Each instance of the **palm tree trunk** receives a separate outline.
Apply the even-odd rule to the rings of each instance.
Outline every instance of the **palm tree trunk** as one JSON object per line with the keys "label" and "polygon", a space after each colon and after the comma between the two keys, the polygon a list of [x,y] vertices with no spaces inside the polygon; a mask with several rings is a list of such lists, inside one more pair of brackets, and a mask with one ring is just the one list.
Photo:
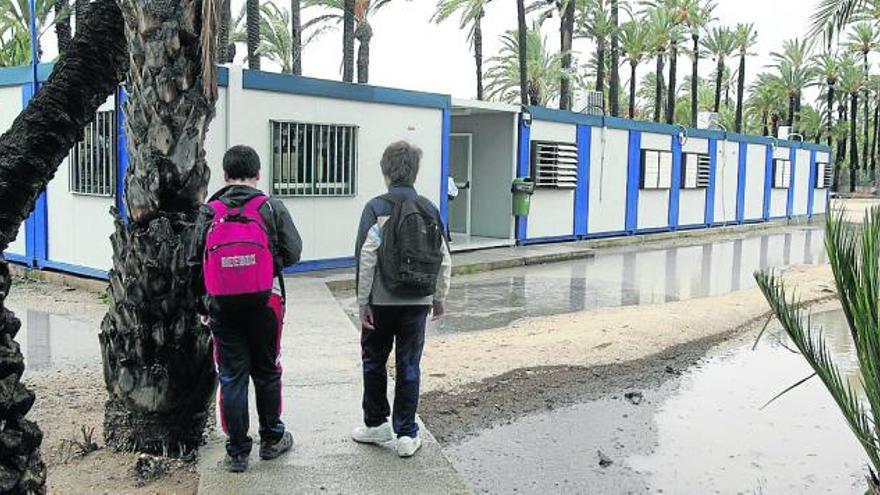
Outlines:
{"label": "palm tree trunk", "polygon": [[[864,97],[863,122],[863,132],[862,163],[861,165],[863,170],[870,170],[868,166],[869,155],[870,117],[870,102],[869,93],[866,89]],[[871,177],[873,181],[873,174]]]}
{"label": "palm tree trunk", "polygon": [[[116,88],[127,58],[121,13],[114,0],[96,0],[87,20],[84,16],[77,28],[77,35],[68,46],[66,54],[58,61],[50,78],[0,138],[0,252],[4,251],[15,238],[23,221],[33,209],[38,195],[42,192],[81,134],[84,126],[93,119],[97,109]],[[0,254],[0,379],[4,392],[0,398],[0,421],[3,425],[3,448],[0,457],[0,493],[35,494],[45,493],[46,468],[39,453],[43,435],[37,424],[25,418],[34,403],[35,395],[20,381],[26,365],[15,337],[21,323],[4,304],[12,281],[6,261]]]}
{"label": "palm tree trunk", "polygon": [[292,66],[293,74],[302,75],[302,36],[301,13],[301,0],[291,0],[291,18],[292,48]]}
{"label": "palm tree trunk", "polygon": [[715,86],[714,112],[717,113],[720,111],[720,107],[722,92],[722,85],[723,75],[725,68],[725,63],[724,58],[720,56],[717,64]]}
{"label": "palm tree trunk", "polygon": [[619,116],[620,112],[619,105],[620,76],[619,74],[620,56],[618,32],[619,18],[619,9],[618,0],[611,0],[611,19],[613,31],[611,35],[611,72],[610,89],[609,94],[611,115],[615,117]]}
{"label": "palm tree trunk", "polygon": [[[845,135],[841,135],[838,139],[836,156],[832,182],[832,188],[835,192],[839,192],[840,188],[840,174],[843,163],[846,159],[847,143],[847,139]],[[841,100],[838,106],[838,121],[845,123],[847,120],[846,99],[844,96]]]}
{"label": "palm tree trunk", "polygon": [[355,9],[355,0],[343,0],[343,81],[350,83],[354,81],[354,53]]}
{"label": "palm tree trunk", "polygon": [[628,115],[630,119],[635,119],[636,103],[637,73],[637,64],[634,60],[630,62],[631,74],[631,78],[629,86],[630,91],[629,98],[629,110]]}
{"label": "palm tree trunk", "polygon": [[520,88],[521,100],[523,105],[529,105],[529,88],[527,70],[527,28],[524,0],[517,0],[518,32],[518,48],[519,68]]}
{"label": "palm tree trunk", "polygon": [[656,65],[655,84],[654,118],[654,122],[660,122],[661,116],[661,111],[663,104],[663,82],[664,78],[663,74],[664,66],[663,53],[658,51]]}
{"label": "palm tree trunk", "polygon": [[691,88],[691,127],[696,128],[697,126],[699,78],[699,34],[692,34],[693,46],[692,67]]}
{"label": "palm tree trunk", "polygon": [[575,8],[575,0],[568,0],[564,5],[564,9],[562,12],[560,26],[560,50],[562,54],[561,66],[563,73],[560,79],[560,91],[559,108],[563,110],[571,110],[572,101],[571,86],[571,81],[568,75],[568,71],[570,71],[572,62],[572,41],[574,28]]}
{"label": "palm tree trunk", "polygon": [[260,31],[260,17],[261,13],[259,4],[259,0],[246,0],[246,22],[248,69],[260,70],[261,66],[261,60],[258,51],[261,40]]}
{"label": "palm tree trunk", "polygon": [[217,46],[218,52],[218,63],[226,63],[231,62],[229,40],[231,17],[231,0],[222,0],[220,21],[218,28],[218,42]]}
{"label": "palm tree trunk", "polygon": [[743,124],[743,107],[745,87],[745,53],[741,53],[740,57],[738,77],[737,88],[737,99],[735,121],[735,132],[740,133],[742,132]]}
{"label": "palm tree trunk", "polygon": [[[101,326],[100,340],[108,398],[105,409],[105,442],[114,448],[175,456],[193,451],[200,445],[216,384],[210,337],[196,316],[197,301],[191,290],[192,276],[187,257],[197,211],[206,196],[209,176],[204,147],[205,133],[213,117],[216,90],[202,78],[216,70],[215,66],[203,67],[202,41],[216,33],[209,19],[202,20],[202,2],[166,2],[161,9],[144,9],[141,0],[121,0],[130,52],[150,54],[158,46],[162,54],[132,58],[127,80],[130,96],[124,108],[129,161],[125,182],[125,199],[129,222],[123,222],[117,214],[112,242],[113,267],[110,273],[109,308]],[[161,56],[163,64],[155,64],[155,56]],[[149,31],[147,26],[163,26]]]}
{"label": "palm tree trunk", "polygon": [[850,192],[854,192],[855,190],[857,179],[857,171],[859,162],[858,157],[857,126],[858,102],[858,92],[851,92],[850,124]]}
{"label": "palm tree trunk", "polygon": [[89,12],[89,8],[90,0],[75,0],[74,5],[74,13],[77,33],[81,27],[79,26],[84,26]]}
{"label": "palm tree trunk", "polygon": [[606,48],[606,42],[605,38],[599,38],[596,40],[597,46],[597,64],[596,87],[596,91],[603,92],[603,111],[604,107],[605,98],[604,94],[605,90],[606,74],[605,56]]}
{"label": "palm tree trunk", "polygon": [[769,135],[768,120],[768,114],[765,110],[765,112],[762,112],[761,120],[762,130],[762,136],[767,136]]}
{"label": "palm tree trunk", "polygon": [[483,72],[482,70],[483,64],[483,45],[481,20],[484,14],[482,8],[474,21],[474,31],[473,38],[474,52],[476,71],[477,97],[478,100],[484,100]]}
{"label": "palm tree trunk", "polygon": [[357,82],[361,84],[365,84],[369,82],[370,43],[373,33],[370,24],[365,19],[358,23],[355,33],[355,37],[359,45],[358,49],[357,68]]}
{"label": "palm tree trunk", "polygon": [[873,124],[873,131],[872,133],[870,167],[872,179],[876,179],[876,165],[877,161],[878,139],[880,136],[880,114],[880,99],[875,104]]}
{"label": "palm tree trunk", "polygon": [[828,135],[828,146],[831,147],[833,142],[833,136],[832,138],[834,124],[833,115],[833,109],[835,98],[835,81],[825,81],[828,83],[827,100],[827,124],[826,124]]}
{"label": "palm tree trunk", "polygon": [[674,123],[677,81],[676,79],[677,65],[677,46],[674,42],[670,48],[669,82],[667,89],[666,123],[670,124]]}
{"label": "palm tree trunk", "polygon": [[59,55],[63,55],[67,50],[71,41],[71,28],[70,19],[65,11],[69,4],[69,0],[54,0],[54,12],[56,21],[55,28]]}

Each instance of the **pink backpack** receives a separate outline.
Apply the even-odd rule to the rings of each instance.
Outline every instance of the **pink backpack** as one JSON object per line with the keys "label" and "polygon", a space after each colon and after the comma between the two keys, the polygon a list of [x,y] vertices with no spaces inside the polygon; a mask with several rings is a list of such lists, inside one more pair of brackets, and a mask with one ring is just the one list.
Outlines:
{"label": "pink backpack", "polygon": [[274,270],[274,262],[266,226],[259,210],[268,200],[268,196],[262,195],[252,199],[241,207],[231,208],[217,200],[208,203],[215,213],[214,218],[206,237],[203,267],[207,293],[222,303],[259,303],[267,300],[273,286]]}

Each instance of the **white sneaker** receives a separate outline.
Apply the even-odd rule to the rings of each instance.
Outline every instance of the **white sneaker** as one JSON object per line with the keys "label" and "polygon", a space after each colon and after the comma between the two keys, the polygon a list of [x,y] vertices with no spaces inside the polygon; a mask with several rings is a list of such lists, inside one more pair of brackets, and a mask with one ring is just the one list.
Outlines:
{"label": "white sneaker", "polygon": [[397,452],[400,457],[404,458],[413,456],[418,451],[421,446],[421,440],[419,436],[411,437],[404,436],[398,438],[395,447]]}
{"label": "white sneaker", "polygon": [[379,445],[393,441],[394,437],[393,431],[390,423],[387,422],[379,426],[375,427],[360,426],[354,429],[351,434],[352,439],[359,443],[375,444]]}

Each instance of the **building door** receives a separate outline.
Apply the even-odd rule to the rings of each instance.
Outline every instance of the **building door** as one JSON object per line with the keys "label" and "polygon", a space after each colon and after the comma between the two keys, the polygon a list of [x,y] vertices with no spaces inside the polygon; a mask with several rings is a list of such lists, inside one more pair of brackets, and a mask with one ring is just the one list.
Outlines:
{"label": "building door", "polygon": [[471,193],[472,165],[472,134],[450,134],[450,176],[454,181],[459,191],[457,197],[449,202],[449,224],[451,232],[466,234],[471,234]]}

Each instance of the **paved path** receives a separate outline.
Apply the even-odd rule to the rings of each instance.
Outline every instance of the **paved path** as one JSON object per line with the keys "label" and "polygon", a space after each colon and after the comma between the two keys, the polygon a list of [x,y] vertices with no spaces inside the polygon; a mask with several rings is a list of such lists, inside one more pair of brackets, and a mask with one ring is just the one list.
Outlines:
{"label": "paved path", "polygon": [[[229,493],[280,494],[321,493],[374,494],[419,493],[471,493],[442,452],[438,444],[426,429],[422,429],[423,447],[415,457],[401,460],[391,448],[357,445],[348,438],[349,430],[361,422],[361,383],[359,334],[322,280],[295,277],[287,282],[289,299],[282,343],[282,359],[284,370],[284,420],[295,437],[296,445],[292,454],[271,462],[259,461],[255,444],[249,471],[236,476],[221,469],[224,452],[222,432],[210,433],[208,444],[201,450],[199,463],[200,493],[220,494]],[[256,440],[256,412],[251,398],[251,416],[252,434]]]}

